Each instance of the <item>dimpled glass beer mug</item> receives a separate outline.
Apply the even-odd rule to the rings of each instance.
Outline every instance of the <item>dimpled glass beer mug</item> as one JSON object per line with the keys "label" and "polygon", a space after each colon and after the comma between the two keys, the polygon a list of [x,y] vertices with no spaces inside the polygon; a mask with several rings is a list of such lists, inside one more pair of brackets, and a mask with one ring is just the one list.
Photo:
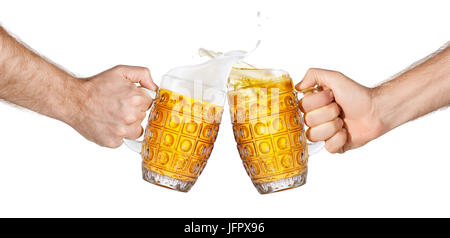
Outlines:
{"label": "dimpled glass beer mug", "polygon": [[282,70],[246,68],[233,68],[229,76],[228,89],[228,98],[233,129],[237,147],[245,169],[258,191],[262,194],[275,192],[302,186],[306,181],[308,156],[323,148],[324,142],[308,143],[306,139],[302,115],[299,109],[299,97],[303,94],[295,91],[292,81],[288,73]]}
{"label": "dimpled glass beer mug", "polygon": [[213,59],[203,64],[181,67],[173,69],[163,76],[158,90],[149,114],[148,123],[145,130],[143,141],[124,140],[125,144],[134,151],[140,153],[143,159],[142,164],[143,179],[151,183],[179,191],[186,192],[190,190],[205,167],[214,145],[218,132],[226,96],[226,84],[230,69],[235,62],[243,56],[237,54],[230,56],[226,55]]}

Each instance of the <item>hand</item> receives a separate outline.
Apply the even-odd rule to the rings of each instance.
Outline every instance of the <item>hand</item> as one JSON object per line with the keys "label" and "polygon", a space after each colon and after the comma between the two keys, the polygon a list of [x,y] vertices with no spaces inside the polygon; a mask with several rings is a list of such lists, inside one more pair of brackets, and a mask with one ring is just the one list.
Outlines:
{"label": "hand", "polygon": [[382,131],[381,125],[375,113],[375,108],[373,104],[373,90],[357,83],[339,72],[321,69],[309,69],[304,78],[296,87],[299,90],[311,87],[315,85],[321,86],[323,90],[319,92],[307,95],[301,100],[300,106],[301,110],[305,113],[304,118],[306,125],[310,127],[306,132],[307,138],[311,141],[325,141],[325,148],[332,153],[341,153],[361,146],[381,135]]}
{"label": "hand", "polygon": [[81,80],[80,86],[78,92],[78,109],[72,120],[68,123],[81,134],[86,138],[102,146],[116,148],[120,146],[124,138],[132,139],[136,139],[142,135],[143,131],[141,124],[142,120],[146,117],[146,112],[149,108],[152,102],[151,98],[145,91],[134,84],[139,82],[141,86],[152,90],[156,90],[157,86],[152,80],[149,69],[143,67],[129,66],[117,66],[106,71],[87,79]]}

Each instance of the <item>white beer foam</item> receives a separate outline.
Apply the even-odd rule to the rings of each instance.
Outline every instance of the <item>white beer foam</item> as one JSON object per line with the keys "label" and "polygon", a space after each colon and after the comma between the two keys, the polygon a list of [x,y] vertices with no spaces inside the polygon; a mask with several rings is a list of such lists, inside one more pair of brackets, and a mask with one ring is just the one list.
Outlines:
{"label": "white beer foam", "polygon": [[227,87],[227,79],[234,64],[240,60],[246,57],[249,53],[245,51],[232,51],[222,55],[218,56],[208,61],[201,64],[178,67],[171,70],[164,75],[161,84],[161,88],[167,89],[179,94],[218,105],[223,106]]}

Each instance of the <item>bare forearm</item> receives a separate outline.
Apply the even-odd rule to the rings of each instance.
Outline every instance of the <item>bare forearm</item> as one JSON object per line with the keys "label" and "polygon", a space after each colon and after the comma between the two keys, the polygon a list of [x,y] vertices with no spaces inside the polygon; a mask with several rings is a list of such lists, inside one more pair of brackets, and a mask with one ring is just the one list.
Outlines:
{"label": "bare forearm", "polygon": [[0,98],[10,102],[40,113],[56,119],[68,122],[74,109],[75,99],[73,95],[78,86],[78,80],[69,74],[28,49],[13,38],[3,29],[0,26]]}
{"label": "bare forearm", "polygon": [[147,68],[135,66],[117,66],[89,78],[76,78],[29,50],[9,35],[0,26],[0,98],[67,123],[87,139],[100,145],[115,148],[121,145],[124,138],[135,139],[141,136],[143,130],[141,123],[146,116],[145,111],[150,107],[152,100],[146,92],[135,86],[135,82],[148,89],[156,90],[157,86],[153,83],[150,72]]}
{"label": "bare forearm", "polygon": [[446,47],[429,57],[423,62],[394,78],[394,79],[383,84],[374,89],[374,97],[375,107],[380,120],[384,126],[382,134],[402,124],[445,106],[450,105],[450,48],[447,43]]}

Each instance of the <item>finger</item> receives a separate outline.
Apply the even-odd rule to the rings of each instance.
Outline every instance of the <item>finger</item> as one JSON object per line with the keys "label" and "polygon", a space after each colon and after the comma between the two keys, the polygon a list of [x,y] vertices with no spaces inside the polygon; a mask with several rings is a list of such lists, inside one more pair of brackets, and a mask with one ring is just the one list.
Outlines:
{"label": "finger", "polygon": [[145,111],[140,111],[136,113],[135,116],[136,120],[130,125],[137,124],[141,124],[142,122],[146,117],[147,116]]}
{"label": "finger", "polygon": [[[130,126],[137,124],[139,124],[145,119],[146,115],[146,111],[144,111],[140,109],[131,109],[126,111],[122,117],[124,119],[122,120],[125,125]],[[137,110],[139,111],[136,111]]]}
{"label": "finger", "polygon": [[133,139],[138,139],[143,133],[143,128],[140,124],[134,125],[129,127],[127,134],[125,137],[125,138],[135,140]]}
{"label": "finger", "polygon": [[149,69],[145,67],[136,66],[132,66],[120,65],[115,67],[118,71],[119,70],[126,79],[133,83],[140,83],[141,86],[151,90],[155,90],[157,89],[157,85],[153,82]]}
{"label": "finger", "polygon": [[347,130],[344,128],[343,128],[325,142],[325,149],[331,153],[342,153],[344,152],[343,148],[345,144],[347,141]]}
{"label": "finger", "polygon": [[147,111],[150,107],[153,101],[152,97],[143,89],[141,88],[139,88],[140,92],[140,94],[143,98],[142,105],[141,103],[142,109],[141,107],[142,111]]}
{"label": "finger", "polygon": [[300,108],[302,112],[306,113],[329,104],[335,99],[331,90],[325,90],[316,93],[312,93],[308,95],[307,94],[304,98],[300,100]]}
{"label": "finger", "polygon": [[339,72],[330,70],[314,68],[310,68],[305,75],[303,79],[300,83],[296,85],[296,89],[299,90],[305,89],[317,85],[321,86],[325,86],[329,88],[333,88],[333,83],[345,77],[344,75]]}
{"label": "finger", "polygon": [[306,125],[310,127],[314,127],[329,121],[333,120],[339,116],[341,111],[340,107],[334,102],[327,105],[311,111],[305,114],[305,117],[304,115]]}
{"label": "finger", "polygon": [[312,127],[307,130],[306,135],[309,140],[313,142],[322,141],[324,141],[328,139],[338,132],[343,126],[343,120],[339,117],[337,117],[337,118],[333,120],[317,126],[316,127]]}
{"label": "finger", "polygon": [[120,147],[123,143],[123,140],[121,139],[112,139],[107,142],[102,144],[99,144],[99,145],[110,148],[116,148]]}
{"label": "finger", "polygon": [[152,103],[152,99],[146,96],[140,92],[140,93],[141,94],[132,96],[131,98],[127,100],[127,104],[124,104],[123,108],[122,113],[124,119],[127,124],[131,124],[137,121],[136,117],[136,113],[137,114],[145,113],[148,109],[149,108],[151,103]]}
{"label": "finger", "polygon": [[140,124],[146,119],[147,115],[145,112],[143,112],[139,114],[138,119],[138,123]]}

